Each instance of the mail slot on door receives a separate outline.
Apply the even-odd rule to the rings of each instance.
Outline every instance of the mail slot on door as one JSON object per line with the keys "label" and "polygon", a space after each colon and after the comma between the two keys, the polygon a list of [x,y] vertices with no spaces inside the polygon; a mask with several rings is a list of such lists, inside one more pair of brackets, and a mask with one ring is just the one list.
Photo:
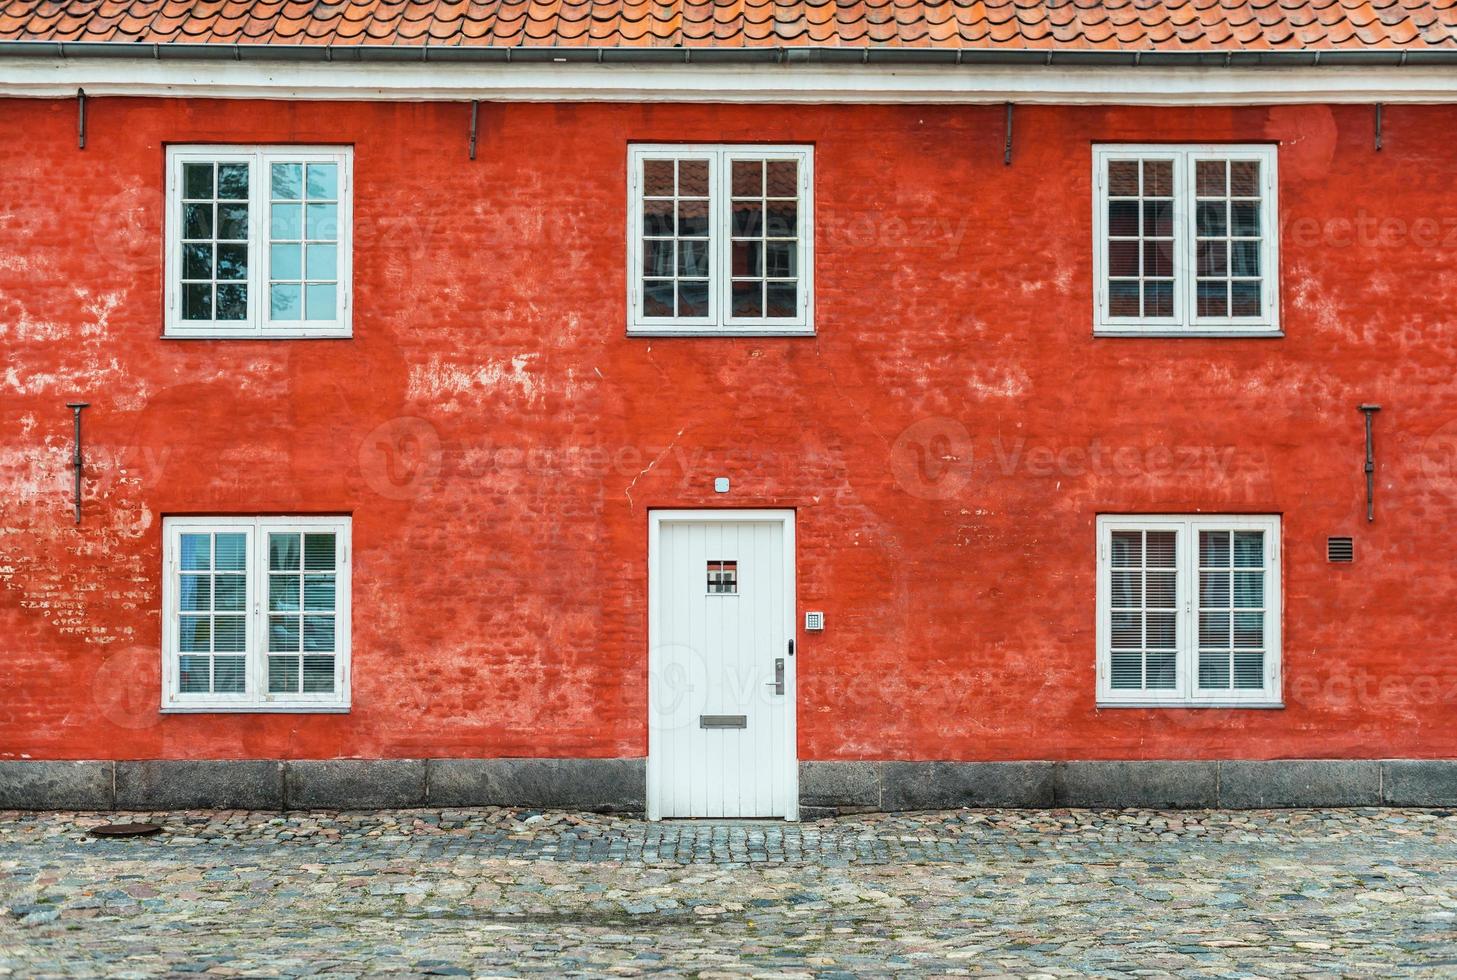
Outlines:
{"label": "mail slot on door", "polygon": [[747,725],[746,715],[700,715],[700,728],[705,729],[746,729]]}

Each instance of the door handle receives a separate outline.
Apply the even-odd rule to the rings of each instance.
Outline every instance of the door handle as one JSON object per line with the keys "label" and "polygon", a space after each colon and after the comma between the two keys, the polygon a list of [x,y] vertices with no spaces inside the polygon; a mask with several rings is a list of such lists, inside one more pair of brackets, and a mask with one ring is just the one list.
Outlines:
{"label": "door handle", "polygon": [[774,681],[767,682],[765,686],[773,688],[776,695],[783,695],[785,692],[785,658],[776,658],[774,662],[775,666],[774,673]]}

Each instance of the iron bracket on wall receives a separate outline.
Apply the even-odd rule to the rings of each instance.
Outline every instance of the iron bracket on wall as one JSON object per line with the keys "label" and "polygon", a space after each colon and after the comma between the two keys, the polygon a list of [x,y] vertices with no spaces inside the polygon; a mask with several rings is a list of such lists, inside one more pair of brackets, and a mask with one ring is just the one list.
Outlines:
{"label": "iron bracket on wall", "polygon": [[83,466],[81,413],[83,409],[89,407],[89,403],[74,402],[66,404],[73,412],[74,436],[73,467],[74,474],[74,509],[75,523],[80,525],[82,514],[82,490]]}
{"label": "iron bracket on wall", "polygon": [[1384,107],[1382,103],[1377,103],[1374,108],[1374,147],[1375,151],[1380,152],[1383,148],[1383,125]]}
{"label": "iron bracket on wall", "polygon": [[1014,107],[1012,102],[1006,102],[1005,107],[1005,128],[1004,151],[1004,166],[1010,166],[1012,161],[1013,147],[1013,127]]}
{"label": "iron bracket on wall", "polygon": [[83,88],[78,88],[77,92],[78,110],[78,149],[82,150],[86,149],[87,129],[87,97]]}
{"label": "iron bracket on wall", "polygon": [[479,101],[471,101],[471,108],[470,129],[469,146],[469,159],[473,161],[477,158],[478,124],[478,117]]}
{"label": "iron bracket on wall", "polygon": [[1364,471],[1366,480],[1367,502],[1367,516],[1368,522],[1374,522],[1374,476],[1375,470],[1373,432],[1373,415],[1381,410],[1380,405],[1370,404],[1361,404],[1358,409],[1364,414],[1365,428],[1365,456]]}

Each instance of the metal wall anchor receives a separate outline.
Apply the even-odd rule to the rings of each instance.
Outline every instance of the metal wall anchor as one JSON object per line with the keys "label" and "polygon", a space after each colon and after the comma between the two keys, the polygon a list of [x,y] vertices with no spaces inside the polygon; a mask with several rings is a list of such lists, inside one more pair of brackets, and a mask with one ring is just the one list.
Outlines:
{"label": "metal wall anchor", "polygon": [[83,409],[89,407],[89,403],[66,403],[73,413],[74,431],[74,446],[73,459],[74,481],[74,501],[75,523],[79,525],[81,521],[82,511],[82,488],[83,466],[81,415]]}
{"label": "metal wall anchor", "polygon": [[1365,428],[1365,456],[1364,471],[1366,479],[1367,503],[1367,516],[1368,522],[1374,522],[1374,474],[1375,470],[1373,434],[1373,416],[1382,409],[1379,405],[1371,404],[1363,404],[1357,407],[1364,414]]}

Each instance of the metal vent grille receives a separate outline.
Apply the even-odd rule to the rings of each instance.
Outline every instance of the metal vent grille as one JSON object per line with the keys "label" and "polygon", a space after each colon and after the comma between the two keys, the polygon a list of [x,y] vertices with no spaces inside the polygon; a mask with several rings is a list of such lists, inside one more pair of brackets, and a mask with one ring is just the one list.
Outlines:
{"label": "metal vent grille", "polygon": [[1350,563],[1354,561],[1354,548],[1353,537],[1329,537],[1327,541],[1327,557],[1330,563]]}

